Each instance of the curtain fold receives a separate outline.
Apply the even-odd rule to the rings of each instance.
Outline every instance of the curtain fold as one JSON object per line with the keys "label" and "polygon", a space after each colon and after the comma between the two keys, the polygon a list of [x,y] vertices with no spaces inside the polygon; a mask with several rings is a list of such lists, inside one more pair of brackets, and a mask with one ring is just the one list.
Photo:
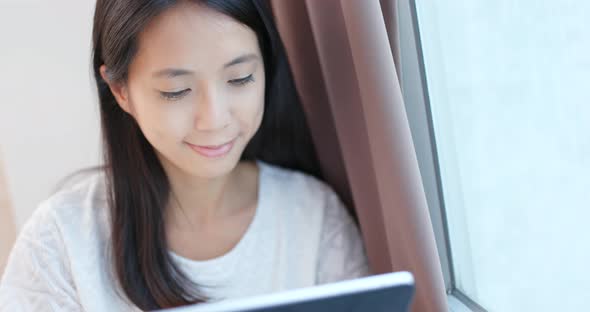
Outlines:
{"label": "curtain fold", "polygon": [[425,196],[399,83],[399,48],[397,31],[396,4],[395,0],[312,0],[298,1],[270,0],[281,37],[285,45],[295,80],[311,129],[326,179],[355,211],[358,217],[372,268],[375,273],[408,270],[415,275],[417,289],[412,311],[447,311],[444,284]]}

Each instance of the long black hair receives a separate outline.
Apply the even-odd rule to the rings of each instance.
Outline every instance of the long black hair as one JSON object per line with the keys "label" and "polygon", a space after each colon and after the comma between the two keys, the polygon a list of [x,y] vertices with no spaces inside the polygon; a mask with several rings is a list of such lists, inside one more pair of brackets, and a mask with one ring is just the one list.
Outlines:
{"label": "long black hair", "polygon": [[[134,304],[144,310],[172,307],[207,301],[206,297],[199,293],[197,285],[190,281],[175,264],[169,255],[163,219],[165,207],[169,199],[171,188],[168,178],[151,145],[144,136],[134,118],[121,109],[100,73],[100,66],[105,64],[110,82],[125,83],[128,77],[128,69],[138,49],[138,36],[151,20],[180,2],[176,0],[97,0],[93,28],[93,69],[98,91],[101,119],[104,159],[104,167],[111,224],[111,255],[114,275],[124,295]],[[284,50],[274,23],[269,5],[265,0],[191,0],[222,13],[251,28],[257,35],[263,58],[266,76],[265,97],[265,111],[260,128],[244,150],[242,160],[257,159],[280,166],[305,172],[321,179],[318,162],[303,111],[292,78]]]}

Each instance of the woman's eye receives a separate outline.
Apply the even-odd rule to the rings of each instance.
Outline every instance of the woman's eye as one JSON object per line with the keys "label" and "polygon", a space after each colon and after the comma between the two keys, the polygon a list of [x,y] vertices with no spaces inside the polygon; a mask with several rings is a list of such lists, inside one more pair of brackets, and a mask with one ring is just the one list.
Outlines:
{"label": "woman's eye", "polygon": [[161,91],[160,93],[163,98],[167,100],[177,100],[183,97],[191,91],[191,89],[187,89],[183,90],[175,92],[167,92]]}
{"label": "woman's eye", "polygon": [[228,82],[233,85],[237,86],[241,86],[254,81],[253,74],[251,74],[246,77],[237,79],[229,80]]}

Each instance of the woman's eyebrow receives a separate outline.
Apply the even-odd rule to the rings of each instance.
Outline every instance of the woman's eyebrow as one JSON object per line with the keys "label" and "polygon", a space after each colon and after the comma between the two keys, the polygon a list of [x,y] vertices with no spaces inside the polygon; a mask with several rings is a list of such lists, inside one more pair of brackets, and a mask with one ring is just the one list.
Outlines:
{"label": "woman's eyebrow", "polygon": [[[155,78],[160,78],[164,77],[168,78],[172,78],[189,75],[194,75],[194,72],[190,70],[178,68],[167,68],[154,72],[152,76]],[[236,58],[229,62],[224,65],[223,68],[227,68],[242,63],[254,61],[259,59],[258,55],[254,54],[246,54]]]}
{"label": "woman's eyebrow", "polygon": [[242,63],[258,60],[259,57],[255,54],[247,54],[240,56],[229,62],[224,65],[223,67],[226,68]]}
{"label": "woman's eyebrow", "polygon": [[179,76],[190,75],[194,75],[194,72],[189,70],[176,68],[165,68],[167,69],[160,70],[151,75],[155,78],[167,77],[168,78],[174,78]]}

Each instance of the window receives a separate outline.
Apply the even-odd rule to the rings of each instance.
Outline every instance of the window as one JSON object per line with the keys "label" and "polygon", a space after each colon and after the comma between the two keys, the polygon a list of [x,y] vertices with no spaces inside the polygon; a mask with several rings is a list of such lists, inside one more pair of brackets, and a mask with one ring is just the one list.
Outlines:
{"label": "window", "polygon": [[590,305],[590,273],[587,268],[590,261],[590,246],[585,238],[589,237],[590,201],[590,94],[586,91],[590,80],[590,24],[588,17],[590,2],[581,0],[563,1],[535,0],[461,1],[407,0],[399,2],[402,56],[402,82],[408,114],[433,221],[447,289],[473,310],[504,311],[579,311]]}

